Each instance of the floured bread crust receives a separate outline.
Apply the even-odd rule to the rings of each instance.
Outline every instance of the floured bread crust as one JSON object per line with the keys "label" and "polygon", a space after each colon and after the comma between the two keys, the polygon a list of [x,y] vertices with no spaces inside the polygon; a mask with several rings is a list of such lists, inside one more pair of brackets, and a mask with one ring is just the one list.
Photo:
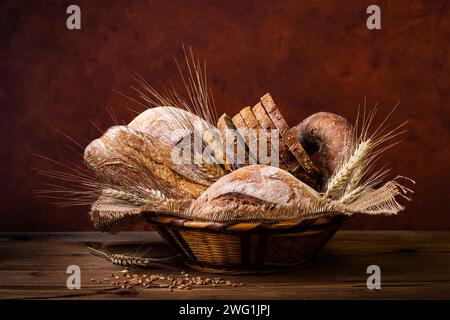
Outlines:
{"label": "floured bread crust", "polygon": [[[208,147],[212,156],[210,159],[217,159],[218,165],[212,165],[213,160],[208,163],[212,164],[208,166],[209,172],[215,180],[227,173],[222,164],[225,160],[225,156],[222,147],[222,143],[220,133],[218,129],[200,117],[192,113],[182,109],[174,107],[156,107],[148,109],[139,115],[128,124],[129,127],[146,134],[157,139],[162,146],[166,146],[165,148],[161,148],[155,156],[159,157],[160,161],[168,164],[172,162],[171,155],[172,149],[184,138],[190,135],[193,144],[194,138],[194,132],[202,136],[203,145]],[[198,155],[200,157],[201,151]]]}
{"label": "floured bread crust", "polygon": [[90,143],[86,148],[84,154],[84,159],[87,166],[92,169],[101,181],[108,184],[126,187],[139,186],[150,189],[158,189],[167,190],[173,194],[190,198],[199,196],[211,182],[199,173],[189,174],[194,179],[189,179],[184,175],[177,172],[164,163],[160,162],[159,151],[156,146],[157,141],[146,135],[140,132],[124,126],[116,126],[107,130],[103,136]]}
{"label": "floured bread crust", "polygon": [[[304,202],[320,199],[316,191],[287,172],[279,168],[258,164],[244,167],[233,172],[223,177],[212,185],[197,199],[192,204],[190,210],[190,214],[194,218],[208,220],[215,220],[219,221],[240,219],[257,220],[274,220],[279,219],[279,207],[283,207],[290,206],[294,207]],[[257,210],[246,210],[251,207]]]}

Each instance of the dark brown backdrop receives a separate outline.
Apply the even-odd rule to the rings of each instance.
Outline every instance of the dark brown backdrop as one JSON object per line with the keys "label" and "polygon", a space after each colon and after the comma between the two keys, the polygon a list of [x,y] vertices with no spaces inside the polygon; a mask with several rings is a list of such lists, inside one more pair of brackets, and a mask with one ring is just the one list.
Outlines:
{"label": "dark brown backdrop", "polygon": [[[209,76],[218,111],[232,114],[245,105],[255,103],[264,92],[271,91],[292,126],[311,113],[321,110],[334,112],[354,120],[357,105],[363,102],[365,96],[370,106],[379,101],[383,115],[398,101],[402,101],[400,107],[393,117],[393,121],[411,120],[404,142],[385,157],[395,172],[412,177],[417,181],[415,198],[406,211],[396,217],[357,217],[346,227],[365,229],[450,229],[448,173],[449,147],[449,38],[450,22],[448,1],[202,1],[198,0],[106,1],[77,1],[82,11],[82,31],[68,31],[65,26],[67,1],[2,1],[0,19],[1,120],[0,139],[2,146],[0,165],[1,197],[0,231],[92,230],[85,208],[56,208],[45,200],[31,196],[31,190],[42,188],[43,179],[33,172],[32,167],[51,168],[49,163],[34,157],[32,153],[45,154],[56,160],[79,160],[65,145],[67,141],[54,128],[62,129],[84,145],[99,134],[87,119],[92,120],[104,129],[113,123],[104,108],[112,108],[119,118],[128,121],[132,116],[127,107],[137,108],[135,104],[115,93],[114,89],[130,94],[131,72],[135,71],[157,86],[178,79],[172,56],[182,58],[181,43],[192,45],[201,57],[207,59]],[[368,31],[365,25],[365,7],[376,2],[382,7],[382,31]]]}

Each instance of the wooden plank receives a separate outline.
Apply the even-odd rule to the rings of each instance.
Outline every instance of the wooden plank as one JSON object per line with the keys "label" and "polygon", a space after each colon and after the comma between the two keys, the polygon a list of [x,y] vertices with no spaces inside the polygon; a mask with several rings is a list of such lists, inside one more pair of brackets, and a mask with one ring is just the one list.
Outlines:
{"label": "wooden plank", "polygon": [[[121,266],[114,265],[102,257],[92,254],[87,245],[98,247],[102,250],[111,253],[141,254],[146,250],[150,250],[152,256],[165,256],[173,253],[155,232],[125,232],[114,235],[98,233],[0,233],[0,298],[5,299],[23,298],[62,299],[247,299],[391,299],[399,298],[408,299],[450,298],[450,234],[446,232],[365,232],[341,231],[332,239],[319,256],[302,268],[293,272],[269,275],[223,276],[225,280],[246,283],[241,287],[215,287],[209,286],[195,287],[190,291],[180,290],[170,291],[166,288],[155,287],[149,288],[137,287],[122,289],[110,284],[110,273],[123,277]],[[381,290],[368,290],[366,286],[366,267],[373,264],[379,265],[381,269]],[[66,289],[67,266],[72,264],[80,266],[82,287],[79,291]],[[141,275],[156,273],[175,276],[179,275],[179,271],[156,269],[134,269],[130,271]],[[192,276],[214,277],[214,275],[204,274],[180,267]],[[100,284],[92,282],[91,279],[101,280]]]}

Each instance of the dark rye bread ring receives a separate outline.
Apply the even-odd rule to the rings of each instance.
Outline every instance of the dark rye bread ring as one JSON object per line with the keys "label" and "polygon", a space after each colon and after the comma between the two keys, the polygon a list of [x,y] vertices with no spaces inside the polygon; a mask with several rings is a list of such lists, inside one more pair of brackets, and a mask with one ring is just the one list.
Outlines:
{"label": "dark rye bread ring", "polygon": [[322,188],[325,187],[329,179],[335,172],[348,155],[354,149],[354,143],[352,138],[353,130],[352,126],[342,117],[333,113],[323,112],[318,112],[305,119],[299,124],[291,129],[307,152],[311,157],[314,153],[318,152],[321,173],[322,175]]}

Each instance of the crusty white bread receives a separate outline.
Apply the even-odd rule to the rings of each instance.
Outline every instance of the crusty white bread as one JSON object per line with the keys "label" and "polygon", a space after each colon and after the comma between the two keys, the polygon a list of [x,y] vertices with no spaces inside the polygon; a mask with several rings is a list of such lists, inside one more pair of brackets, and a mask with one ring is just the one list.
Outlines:
{"label": "crusty white bread", "polygon": [[284,170],[274,167],[259,164],[243,167],[221,178],[212,185],[197,199],[193,202],[189,210],[189,216],[196,219],[203,220],[226,221],[259,220],[268,221],[290,219],[301,216],[301,212],[295,212],[295,210],[284,210],[282,209],[300,207],[314,201],[320,201],[320,196],[316,191]]}
{"label": "crusty white bread", "polygon": [[191,170],[189,166],[176,165],[173,161],[172,156],[173,149],[181,141],[185,138],[190,136],[192,144],[192,154],[197,148],[193,147],[194,140],[193,138],[194,132],[201,134],[203,144],[208,146],[212,151],[212,158],[202,158],[203,154],[201,149],[195,153],[196,160],[202,165],[197,168],[208,171],[214,181],[224,175],[227,171],[223,168],[224,156],[221,141],[221,137],[217,128],[210,124],[200,117],[192,113],[182,109],[174,107],[166,107],[162,106],[148,109],[137,116],[128,125],[128,127],[144,133],[150,137],[157,140],[153,157],[156,160],[167,165],[176,171],[184,169]]}
{"label": "crusty white bread", "polygon": [[[109,129],[99,138],[93,141],[85,148],[84,159],[87,166],[92,169],[99,179],[106,184],[128,188],[140,187],[150,189],[159,189],[167,191],[174,195],[195,198],[200,195],[214,180],[209,180],[201,170],[195,171],[193,166],[180,165],[172,167],[160,161],[159,150],[167,147],[141,132],[125,126],[116,126]],[[172,168],[179,168],[178,173]]]}

